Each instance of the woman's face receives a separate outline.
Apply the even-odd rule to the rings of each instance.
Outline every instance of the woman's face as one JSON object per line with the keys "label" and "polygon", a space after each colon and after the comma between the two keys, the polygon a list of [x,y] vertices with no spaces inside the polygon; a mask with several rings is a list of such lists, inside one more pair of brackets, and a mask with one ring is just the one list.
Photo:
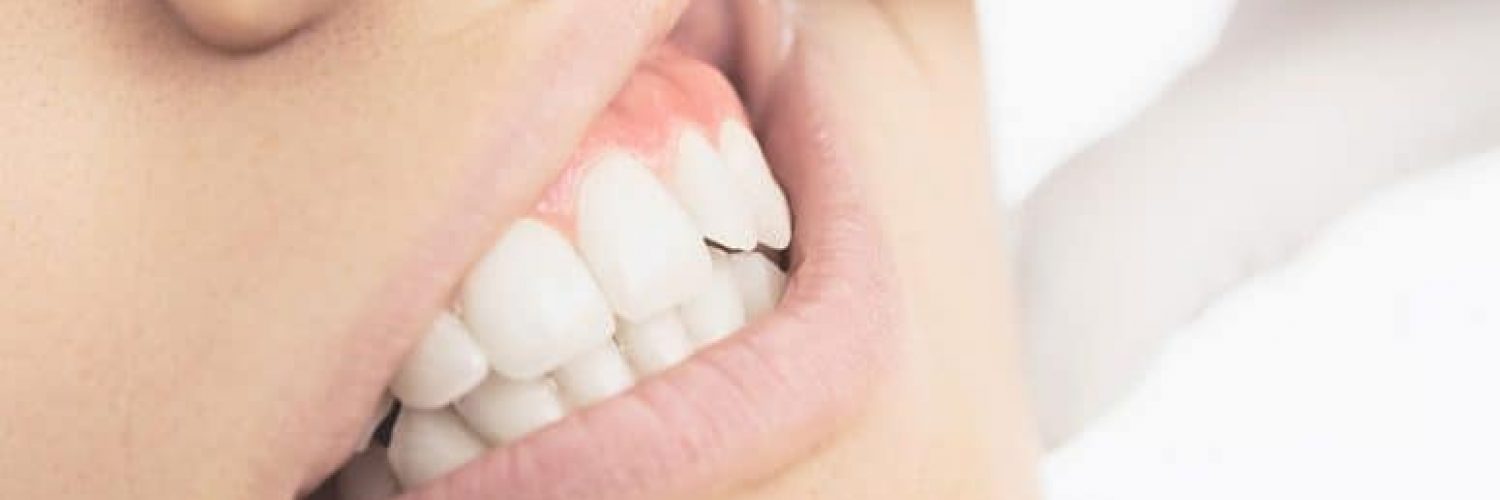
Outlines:
{"label": "woman's face", "polygon": [[[0,498],[266,498],[307,493],[345,461],[394,374],[499,237],[550,193],[640,74],[640,65],[669,49],[727,76],[742,106],[788,199],[794,228],[786,297],[769,315],[620,395],[584,408],[413,492],[432,496],[544,498],[987,498],[1029,496],[1031,437],[1019,400],[980,118],[981,99],[970,7],[964,2],[578,0],[434,2],[395,0],[112,0],[85,2],[10,0],[0,10],[0,300]],[[637,116],[626,130],[668,128]]]}

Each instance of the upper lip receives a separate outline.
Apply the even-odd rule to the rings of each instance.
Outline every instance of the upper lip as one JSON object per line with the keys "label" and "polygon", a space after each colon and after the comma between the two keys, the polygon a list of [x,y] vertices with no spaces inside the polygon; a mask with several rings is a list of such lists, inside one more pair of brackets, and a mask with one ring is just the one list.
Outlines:
{"label": "upper lip", "polygon": [[[841,422],[857,414],[890,357],[895,320],[890,305],[893,291],[879,236],[857,186],[849,160],[820,111],[816,87],[796,53],[775,68],[755,68],[765,91],[751,92],[754,123],[773,167],[787,194],[796,221],[790,282],[778,309],[726,340],[699,353],[680,366],[642,381],[625,394],[577,413],[518,442],[494,450],[460,470],[408,494],[412,498],[510,498],[544,500],[642,499],[696,495],[760,479],[830,438]],[[455,247],[451,256],[433,260],[451,266],[454,276],[479,253],[465,254]],[[777,43],[738,33],[719,33],[737,44]],[[654,38],[663,40],[674,23],[664,23]]]}

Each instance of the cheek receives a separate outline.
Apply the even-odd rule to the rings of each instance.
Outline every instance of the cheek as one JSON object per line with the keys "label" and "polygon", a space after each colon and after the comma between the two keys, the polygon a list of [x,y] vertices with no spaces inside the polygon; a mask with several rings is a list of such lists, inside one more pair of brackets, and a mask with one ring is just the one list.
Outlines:
{"label": "cheek", "polygon": [[[552,172],[537,165],[557,165],[643,42],[636,39],[653,14],[621,7],[606,14],[622,21],[601,27],[539,8],[517,16],[529,25],[509,32],[511,18],[496,18],[456,38],[424,37],[430,19],[457,11],[431,7],[423,18],[381,17],[375,11],[413,2],[369,0],[320,26],[268,51],[227,55],[163,30],[176,29],[164,10],[144,3],[0,3],[0,18],[32,20],[0,37],[25,46],[0,44],[0,90],[18,105],[0,118],[0,164],[0,283],[0,332],[29,332],[4,338],[5,358],[25,361],[0,364],[0,394],[17,396],[0,418],[37,431],[21,438],[46,455],[26,464],[0,458],[0,467],[20,477],[56,475],[60,463],[101,463],[79,491],[108,491],[145,470],[178,470],[195,484],[139,486],[141,496],[172,497],[233,475],[256,474],[262,488],[294,482],[320,467],[328,471],[346,433],[351,439],[381,384],[377,368],[393,365],[403,342],[398,318],[386,317],[373,328],[355,327],[401,267],[433,239],[433,222],[457,212],[461,192],[487,190],[468,199],[474,246],[526,204]],[[567,68],[527,68],[525,54],[577,54]],[[132,450],[97,449],[123,436],[145,443]],[[441,276],[423,275],[401,288],[435,287]],[[479,170],[489,171],[488,183],[473,182]],[[64,418],[41,410],[68,407]],[[215,443],[214,455],[193,444]],[[390,43],[351,43],[369,37]]]}
{"label": "cheek", "polygon": [[1003,484],[995,468],[1013,466],[996,460],[996,454],[982,432],[977,432],[982,423],[976,421],[975,414],[965,410],[962,398],[973,397],[952,391],[951,387],[935,379],[928,362],[910,362],[881,392],[867,412],[845,424],[836,439],[776,475],[753,484],[739,486],[715,499],[722,500],[784,500],[818,498],[854,498],[873,500],[1010,498],[998,493],[1012,489],[1015,484]]}
{"label": "cheek", "polygon": [[[903,336],[913,342],[898,383],[879,412],[852,430],[848,439],[780,480],[749,498],[803,498],[820,491],[829,496],[856,498],[991,498],[998,492],[1029,489],[1037,447],[1019,384],[1013,322],[997,213],[985,154],[977,69],[971,37],[953,36],[951,48],[930,37],[926,49],[945,55],[916,64],[910,47],[889,36],[889,21],[868,10],[808,7],[816,14],[804,38],[819,81],[824,83],[835,123],[847,134],[881,216],[901,278],[911,331]],[[883,463],[869,457],[902,457],[898,463]]]}

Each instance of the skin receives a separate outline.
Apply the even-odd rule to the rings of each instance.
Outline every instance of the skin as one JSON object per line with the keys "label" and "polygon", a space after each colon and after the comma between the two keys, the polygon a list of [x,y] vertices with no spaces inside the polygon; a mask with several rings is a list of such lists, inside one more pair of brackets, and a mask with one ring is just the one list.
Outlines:
{"label": "skin", "polygon": [[[649,42],[642,33],[670,18],[675,2],[504,2],[343,1],[320,6],[287,34],[217,39],[176,15],[183,2],[20,0],[0,3],[0,95],[11,107],[0,118],[0,283],[0,396],[0,498],[261,498],[287,496],[333,468],[384,380],[358,368],[362,362],[393,364],[439,304],[380,320],[377,329],[354,329],[391,275],[410,262],[474,174],[476,157],[507,166],[494,173],[494,200],[447,243],[479,249],[540,190],[563,160],[620,73]],[[799,30],[814,74],[832,89],[830,118],[841,124],[890,242],[908,328],[897,369],[865,410],[823,447],[751,483],[726,484],[718,498],[1033,498],[1034,441],[1018,382],[1009,303],[986,167],[973,17],[967,2],[831,1],[805,4]],[[548,59],[572,53],[589,53],[560,69]]]}

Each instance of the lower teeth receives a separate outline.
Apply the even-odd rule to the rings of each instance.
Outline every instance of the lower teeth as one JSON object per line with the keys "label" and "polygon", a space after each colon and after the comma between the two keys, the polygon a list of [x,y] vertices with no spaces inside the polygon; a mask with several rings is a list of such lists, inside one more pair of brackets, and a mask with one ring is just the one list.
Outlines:
{"label": "lower teeth", "polygon": [[614,341],[593,350],[544,377],[528,381],[507,380],[495,373],[447,407],[425,410],[398,403],[384,406],[365,445],[340,471],[336,480],[342,500],[383,499],[445,474],[481,455],[485,448],[506,445],[566,417],[567,413],[596,404],[628,390],[638,380],[661,372],[681,363],[696,350],[729,336],[744,324],[747,315],[755,319],[772,309],[786,280],[782,271],[765,256],[752,252],[715,255],[717,279],[723,279],[680,307],[639,323],[621,322]]}
{"label": "lower teeth", "polygon": [[[730,120],[721,125],[718,159],[707,149],[706,134],[682,132],[691,154],[676,154],[677,162],[694,161],[692,179],[673,183],[671,169],[652,170],[626,153],[612,152],[578,182],[577,238],[567,238],[545,214],[519,220],[469,273],[456,307],[463,313],[444,313],[402,366],[390,389],[400,402],[387,412],[372,444],[361,450],[336,479],[342,499],[388,498],[402,487],[413,488],[448,473],[483,454],[488,447],[505,446],[562,419],[570,413],[625,393],[640,379],[671,369],[702,348],[724,339],[774,308],[787,281],[776,250],[754,249],[755,241],[785,249],[790,228],[785,202],[746,126]],[[729,246],[705,239],[715,234],[739,235]],[[700,186],[714,187],[718,199],[693,190]],[[691,212],[675,200],[691,198]],[[743,195],[725,191],[726,186],[746,189]]]}

